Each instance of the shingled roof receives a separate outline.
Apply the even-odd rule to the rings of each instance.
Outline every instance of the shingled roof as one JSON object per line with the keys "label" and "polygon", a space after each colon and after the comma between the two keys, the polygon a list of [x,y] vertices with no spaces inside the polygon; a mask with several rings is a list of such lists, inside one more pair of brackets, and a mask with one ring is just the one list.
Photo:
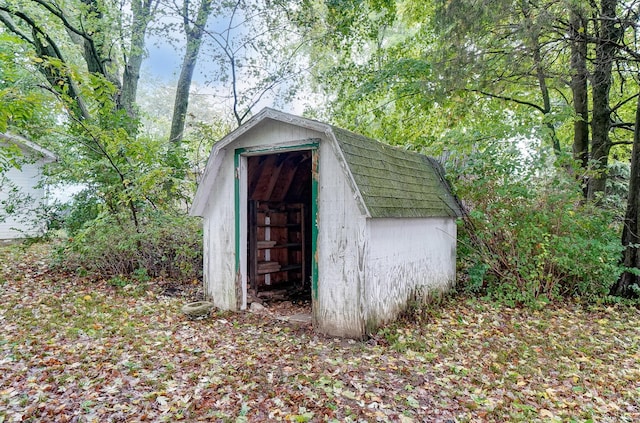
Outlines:
{"label": "shingled roof", "polygon": [[457,217],[461,215],[459,206],[444,177],[444,171],[436,160],[427,156],[388,145],[363,136],[332,126],[332,131],[345,159],[371,217],[429,217],[444,216]]}
{"label": "shingled roof", "polygon": [[421,154],[394,147],[328,124],[265,108],[248,121],[214,145],[202,180],[198,188],[191,213],[195,215],[202,215],[208,194],[211,191],[221,158],[221,151],[240,136],[268,119],[299,126],[318,131],[329,137],[337,151],[339,158],[344,161],[346,171],[367,215],[372,218],[451,217],[461,216],[461,211],[446,179],[441,165],[434,159]]}

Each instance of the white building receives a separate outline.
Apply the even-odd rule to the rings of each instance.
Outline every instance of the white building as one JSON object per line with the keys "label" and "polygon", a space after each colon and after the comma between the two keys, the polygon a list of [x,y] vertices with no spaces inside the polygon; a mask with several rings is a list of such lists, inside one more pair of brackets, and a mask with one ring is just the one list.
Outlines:
{"label": "white building", "polygon": [[[55,154],[24,138],[17,135],[6,133],[0,133],[0,148],[6,148],[11,145],[15,145],[20,149],[21,155],[15,159],[20,163],[20,169],[11,166],[5,173],[0,173],[0,240],[9,240],[37,234],[39,230],[43,228],[44,222],[40,222],[33,210],[45,200],[45,188],[41,185],[42,169],[45,164],[56,160]],[[19,207],[15,210],[6,210],[11,208],[6,201],[15,196],[23,200],[23,207]]]}
{"label": "white building", "polygon": [[204,286],[206,295],[221,309],[241,310],[246,308],[253,294],[279,287],[309,292],[312,305],[312,319],[315,330],[335,336],[364,338],[380,325],[393,319],[413,300],[426,301],[431,293],[444,291],[454,283],[456,254],[456,220],[461,211],[444,177],[442,168],[434,159],[387,145],[324,123],[265,108],[249,121],[215,144],[196,194],[191,214],[204,217]]}

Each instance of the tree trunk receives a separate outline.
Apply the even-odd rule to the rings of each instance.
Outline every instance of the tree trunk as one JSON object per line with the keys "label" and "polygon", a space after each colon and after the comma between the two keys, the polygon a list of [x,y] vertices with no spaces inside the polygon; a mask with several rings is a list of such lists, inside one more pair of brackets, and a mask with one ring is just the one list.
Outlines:
{"label": "tree trunk", "polygon": [[[521,3],[522,14],[525,20],[525,26],[534,64],[536,77],[538,81],[538,86],[543,102],[542,113],[547,117],[551,112],[551,100],[549,90],[547,83],[547,76],[542,57],[540,41],[540,29],[534,21],[531,15],[530,5],[526,0]],[[547,122],[545,125],[549,131],[552,146],[556,157],[560,157],[561,153],[560,142],[556,133],[555,128],[552,122]]]}
{"label": "tree trunk", "polygon": [[581,11],[574,8],[570,11],[571,15],[570,22],[571,58],[571,87],[576,118],[574,122],[573,153],[574,160],[579,163],[582,169],[587,169],[589,157],[589,137],[588,114],[588,87],[586,59],[587,58],[586,25]]}
{"label": "tree trunk", "polygon": [[595,65],[593,75],[592,87],[593,109],[591,127],[592,131],[591,160],[595,174],[591,175],[588,185],[587,198],[593,200],[600,194],[604,195],[606,186],[608,158],[611,147],[611,142],[609,136],[612,121],[609,98],[612,81],[612,66],[615,59],[616,45],[620,38],[621,30],[616,14],[616,7],[619,0],[602,0],[599,18],[599,30],[597,34]]}
{"label": "tree trunk", "polygon": [[[638,231],[639,227],[640,213],[640,96],[638,96],[635,121],[633,144],[631,158],[631,167],[630,174],[629,191],[622,235],[622,244],[625,249],[623,255],[622,263],[625,268],[634,268],[640,270],[640,255],[639,253],[640,235]],[[611,289],[611,295],[626,297],[638,296],[637,292],[632,289],[633,285],[640,286],[640,277],[630,272],[625,271]]]}
{"label": "tree trunk", "polygon": [[188,14],[187,2],[183,11],[184,27],[187,40],[186,49],[177,85],[174,106],[171,129],[169,139],[172,144],[179,146],[183,137],[186,114],[188,109],[190,88],[202,40],[203,32],[211,10],[211,0],[202,0],[197,15],[196,21],[190,26]]}
{"label": "tree trunk", "polygon": [[136,101],[137,91],[141,68],[145,52],[145,38],[146,32],[152,13],[152,9],[157,0],[132,0],[132,21],[131,43],[128,51],[123,73],[123,78],[121,94],[118,100],[118,106],[124,109],[131,118],[137,118]]}

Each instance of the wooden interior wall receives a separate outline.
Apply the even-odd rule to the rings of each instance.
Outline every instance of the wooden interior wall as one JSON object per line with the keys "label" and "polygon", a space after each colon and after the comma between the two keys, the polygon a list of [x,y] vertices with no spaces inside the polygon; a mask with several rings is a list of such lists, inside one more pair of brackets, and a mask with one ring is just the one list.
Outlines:
{"label": "wooden interior wall", "polygon": [[248,157],[248,199],[253,200],[277,202],[306,202],[310,201],[311,171],[311,151],[297,151],[293,152]]}

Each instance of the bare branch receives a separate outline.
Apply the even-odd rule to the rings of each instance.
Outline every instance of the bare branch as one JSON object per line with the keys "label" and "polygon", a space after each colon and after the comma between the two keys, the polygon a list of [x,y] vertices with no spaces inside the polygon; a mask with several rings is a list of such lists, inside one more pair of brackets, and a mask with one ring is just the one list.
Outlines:
{"label": "bare branch", "polygon": [[517,98],[509,96],[505,96],[491,93],[481,90],[475,89],[467,89],[466,91],[478,93],[491,98],[499,99],[531,107],[539,111],[540,113],[545,114],[545,109],[541,106],[529,101],[517,99]]}
{"label": "bare branch", "polygon": [[633,143],[633,141],[618,141],[614,142],[611,142],[610,144],[611,146],[622,145],[632,145]]}
{"label": "bare branch", "polygon": [[619,102],[611,108],[611,111],[614,112],[630,101],[636,99],[640,94],[640,93],[637,93],[632,96],[625,99]]}

